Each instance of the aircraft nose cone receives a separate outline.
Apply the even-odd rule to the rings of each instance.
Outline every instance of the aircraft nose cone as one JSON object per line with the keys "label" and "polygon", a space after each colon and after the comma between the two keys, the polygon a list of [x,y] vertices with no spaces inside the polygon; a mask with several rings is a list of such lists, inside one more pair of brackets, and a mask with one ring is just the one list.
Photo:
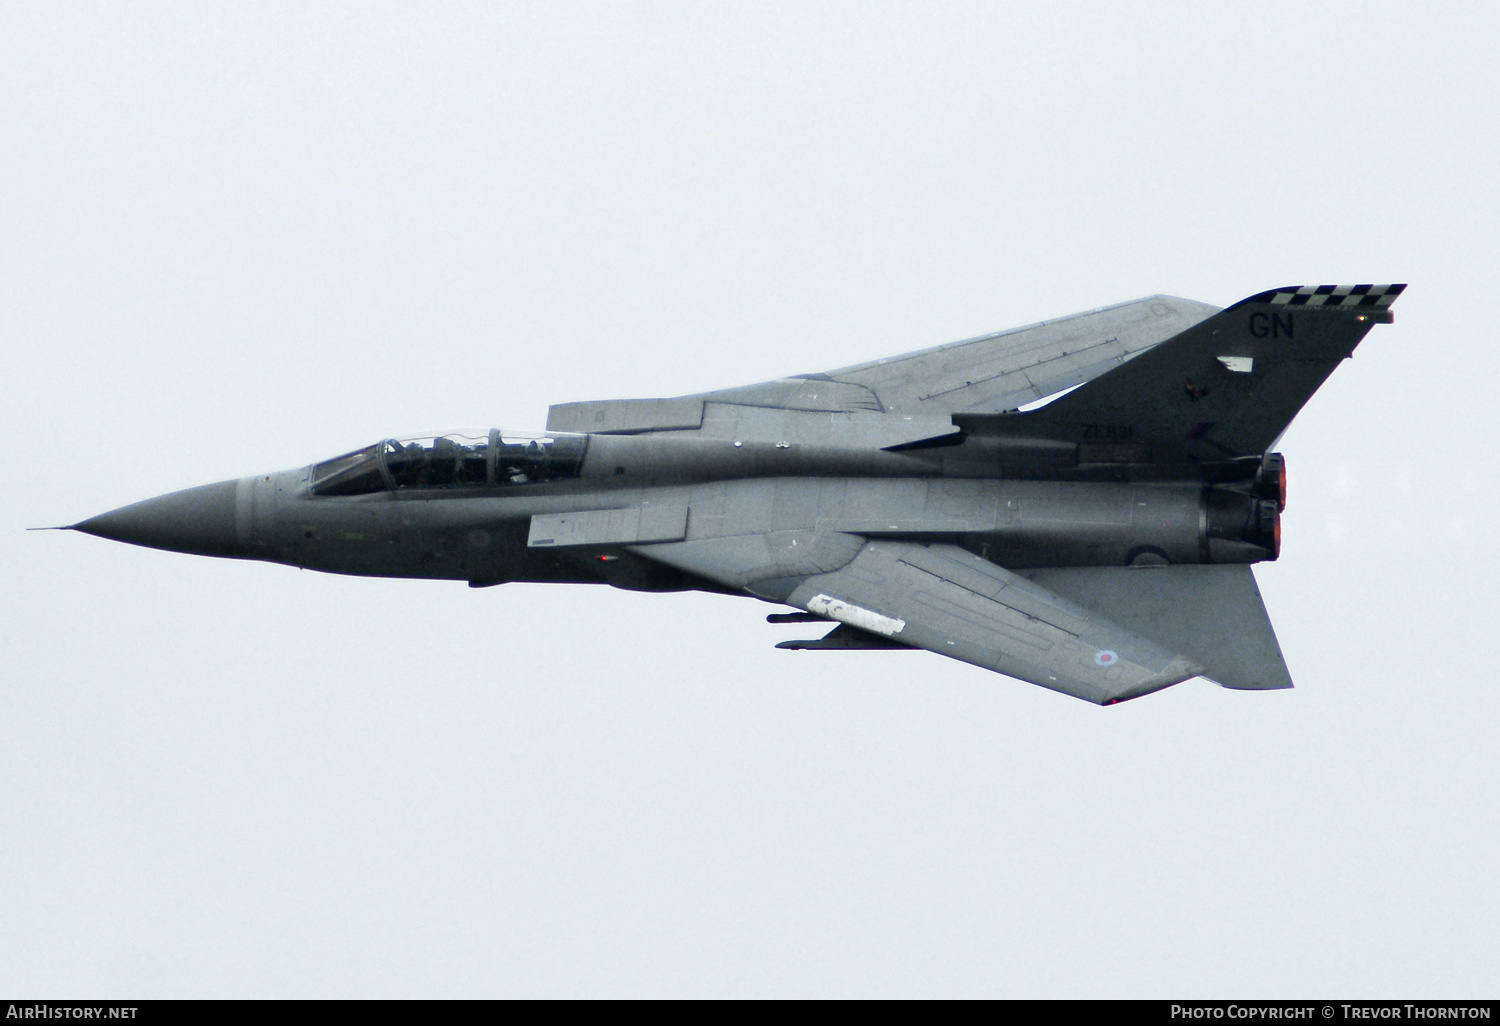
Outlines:
{"label": "aircraft nose cone", "polygon": [[236,525],[236,503],[239,481],[231,480],[171,493],[113,510],[75,525],[72,529],[104,538],[152,548],[205,555],[234,556],[245,554],[246,548],[238,536]]}

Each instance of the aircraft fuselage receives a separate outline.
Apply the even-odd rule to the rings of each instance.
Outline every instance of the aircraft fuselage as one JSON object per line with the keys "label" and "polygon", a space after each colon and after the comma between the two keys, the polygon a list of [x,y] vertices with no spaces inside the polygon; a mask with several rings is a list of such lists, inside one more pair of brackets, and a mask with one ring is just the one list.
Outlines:
{"label": "aircraft fuselage", "polygon": [[[1022,445],[1008,452],[985,438],[905,452],[740,441],[592,435],[580,439],[584,454],[577,477],[516,484],[497,482],[494,471],[475,481],[376,488],[358,495],[317,494],[314,466],[203,486],[125,507],[77,525],[80,530],[123,541],[198,554],[264,560],[339,574],[460,580],[482,586],[513,581],[603,583],[636,590],[727,589],[638,556],[631,545],[761,535],[805,545],[828,533],[953,543],[1009,568],[1254,562],[1275,557],[1276,501],[1257,494],[1259,463],[1218,467],[1220,481],[1132,478],[1130,466],[1081,464]],[[656,535],[641,534],[641,525],[596,523],[566,539],[547,539],[534,518],[644,509],[666,518]],[[1025,476],[977,476],[986,470]]]}

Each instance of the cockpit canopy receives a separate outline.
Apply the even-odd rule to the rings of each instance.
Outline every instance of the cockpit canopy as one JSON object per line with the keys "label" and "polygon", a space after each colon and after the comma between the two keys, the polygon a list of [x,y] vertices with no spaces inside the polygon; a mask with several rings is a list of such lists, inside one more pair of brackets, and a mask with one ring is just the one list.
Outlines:
{"label": "cockpit canopy", "polygon": [[392,490],[508,487],[579,477],[588,436],[579,434],[526,435],[492,429],[486,434],[455,433],[384,441],[313,466],[311,486],[312,493],[325,496],[348,496]]}

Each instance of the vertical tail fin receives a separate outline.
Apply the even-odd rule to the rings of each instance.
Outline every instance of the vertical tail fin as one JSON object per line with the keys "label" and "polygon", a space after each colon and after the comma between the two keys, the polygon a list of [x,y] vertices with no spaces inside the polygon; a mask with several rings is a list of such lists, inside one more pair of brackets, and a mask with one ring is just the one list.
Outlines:
{"label": "vertical tail fin", "polygon": [[1149,447],[1152,462],[1215,460],[1260,454],[1268,450],[1315,391],[1376,323],[1391,322],[1390,306],[1405,284],[1289,287],[1256,294],[1212,316],[1039,410],[1016,416],[1009,426],[1020,432],[1086,444],[1100,442]]}

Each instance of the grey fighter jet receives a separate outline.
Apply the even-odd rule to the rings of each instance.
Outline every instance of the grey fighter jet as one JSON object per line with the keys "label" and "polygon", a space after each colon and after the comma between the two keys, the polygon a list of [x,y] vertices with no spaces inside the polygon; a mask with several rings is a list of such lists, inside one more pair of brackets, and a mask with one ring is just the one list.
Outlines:
{"label": "grey fighter jet", "polygon": [[923,649],[1099,704],[1111,705],[1199,675],[1236,690],[1293,686],[1249,565],[1277,558],[1286,489],[1285,459],[1272,450],[1298,410],[1376,323],[1387,323],[1403,284],[1275,288],[1223,309],[1163,295],[833,371],[677,398],[567,403],[551,407],[545,434],[494,430],[386,440],[308,467],[205,485],[126,506],[71,527],[100,537],[172,551],[275,562],[341,574],[462,580],[477,588],[511,582],[602,583],[642,591],[702,590],[754,597],[797,610],[768,616],[773,623],[830,623],[825,637],[779,645],[799,650]]}

